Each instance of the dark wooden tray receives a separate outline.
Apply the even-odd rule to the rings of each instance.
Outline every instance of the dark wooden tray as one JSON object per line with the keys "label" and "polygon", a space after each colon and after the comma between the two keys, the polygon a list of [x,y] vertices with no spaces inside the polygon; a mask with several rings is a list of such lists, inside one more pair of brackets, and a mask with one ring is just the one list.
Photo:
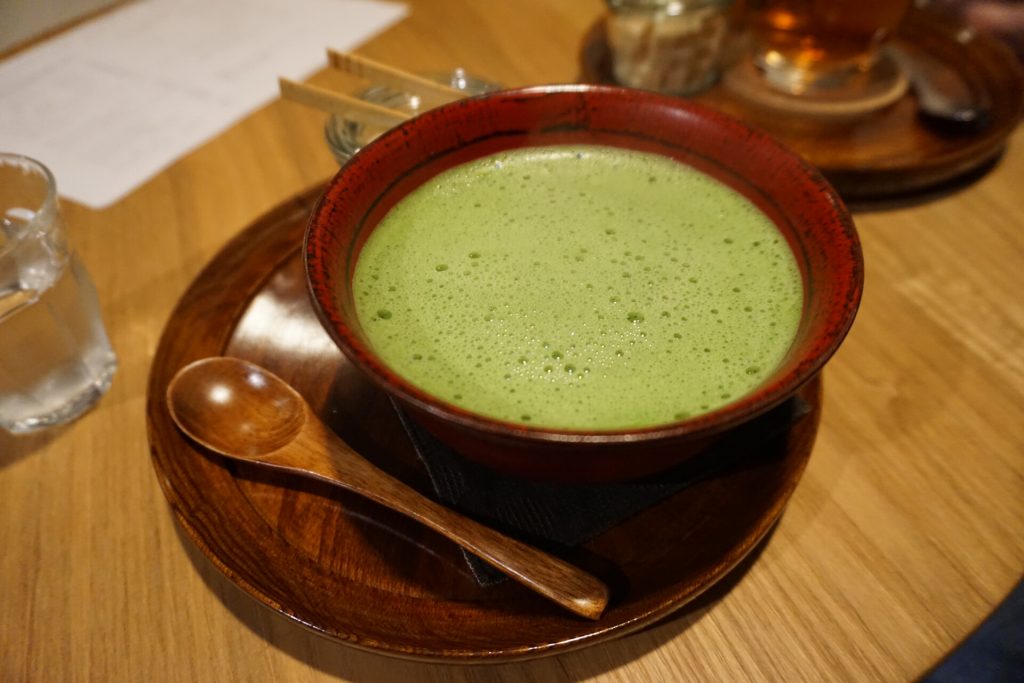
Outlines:
{"label": "dark wooden tray", "polygon": [[761,541],[779,517],[808,460],[820,417],[820,380],[815,379],[800,392],[812,411],[793,425],[783,426],[783,446],[774,457],[764,458],[761,443],[749,445],[753,464],[697,483],[607,531],[567,557],[609,581],[613,592],[608,612],[596,623],[572,616],[511,582],[484,589],[473,580],[459,551],[452,543],[388,510],[343,491],[220,459],[193,446],[173,425],[164,401],[166,386],[179,367],[204,356],[234,355],[260,363],[296,386],[330,426],[359,451],[413,485],[426,491],[426,477],[387,399],[349,365],[319,325],[307,299],[300,245],[306,220],[319,187],[267,214],[226,245],[190,286],[167,323],[153,363],[148,391],[147,416],[153,466],[174,513],[187,533],[209,560],[245,591],[270,608],[327,637],[371,651],[417,659],[472,662],[522,659],[563,652],[617,637],[654,622],[679,609],[728,574]]}
{"label": "dark wooden tray", "polygon": [[[923,123],[918,117],[915,98],[909,91],[895,104],[850,122],[829,122],[780,113],[752,105],[720,83],[693,98],[768,131],[819,168],[846,200],[865,200],[890,198],[926,190],[982,168],[996,158],[1024,112],[1024,75],[1013,53],[994,38],[966,31],[963,26],[934,10],[914,9],[894,38],[924,56],[956,68],[972,91],[992,101],[990,125],[975,133],[945,134]],[[610,60],[603,22],[598,21],[584,38],[580,54],[581,81],[610,83]]]}

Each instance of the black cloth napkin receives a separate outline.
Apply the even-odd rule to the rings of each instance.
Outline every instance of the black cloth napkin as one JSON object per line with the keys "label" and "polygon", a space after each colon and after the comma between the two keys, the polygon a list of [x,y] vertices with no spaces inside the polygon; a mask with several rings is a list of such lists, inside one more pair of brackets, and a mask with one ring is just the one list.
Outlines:
{"label": "black cloth napkin", "polygon": [[[771,446],[770,442],[785,437],[791,427],[810,412],[810,406],[798,397],[793,397],[774,409],[729,431],[705,451],[685,461],[675,468],[653,477],[621,483],[576,485],[534,481],[497,472],[456,454],[417,424],[395,405],[396,411],[418,455],[426,467],[438,499],[454,509],[509,535],[548,549],[578,546],[628,518],[697,482],[739,469],[763,463],[765,459],[782,457],[786,449]],[[481,586],[495,585],[505,579],[504,575],[469,553],[464,552],[470,571]]]}

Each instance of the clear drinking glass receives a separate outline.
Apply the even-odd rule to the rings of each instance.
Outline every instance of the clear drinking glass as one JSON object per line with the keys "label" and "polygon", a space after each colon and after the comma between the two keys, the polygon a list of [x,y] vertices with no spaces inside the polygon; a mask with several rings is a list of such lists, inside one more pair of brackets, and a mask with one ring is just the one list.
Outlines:
{"label": "clear drinking glass", "polygon": [[88,274],[67,246],[64,222],[58,204],[54,177],[44,165],[22,155],[0,153],[0,427],[16,434],[70,421],[92,406],[108,388],[118,364],[101,320],[95,288]]}
{"label": "clear drinking glass", "polygon": [[755,61],[773,86],[798,95],[809,90],[836,87],[851,75],[867,72],[875,67],[881,55],[880,48],[889,39],[911,7],[913,0],[750,0]]}
{"label": "clear drinking glass", "polygon": [[914,0],[747,0],[747,18],[752,42],[750,55],[744,63],[729,72],[725,85],[749,100],[791,113],[843,118],[860,116],[890,105],[899,100],[908,89],[908,79],[884,48],[912,6]]}

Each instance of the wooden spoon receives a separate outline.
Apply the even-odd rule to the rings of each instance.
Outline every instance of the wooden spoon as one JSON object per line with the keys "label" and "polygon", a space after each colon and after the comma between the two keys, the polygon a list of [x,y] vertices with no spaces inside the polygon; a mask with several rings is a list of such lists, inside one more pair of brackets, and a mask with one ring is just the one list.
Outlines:
{"label": "wooden spoon", "polygon": [[217,357],[199,360],[179,370],[167,388],[167,403],[172,417],[181,430],[198,443],[222,455],[329,482],[366,497],[425,524],[529,588],[577,614],[594,620],[600,617],[608,601],[608,587],[593,576],[546,553],[498,533],[427,498],[369,463],[323,424],[300,395],[282,379],[260,367],[241,359]]}

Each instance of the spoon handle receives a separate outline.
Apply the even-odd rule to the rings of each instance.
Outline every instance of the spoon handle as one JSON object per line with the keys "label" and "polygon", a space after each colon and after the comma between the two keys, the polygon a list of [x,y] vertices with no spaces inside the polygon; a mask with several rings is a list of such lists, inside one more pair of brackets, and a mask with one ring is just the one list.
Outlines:
{"label": "spoon handle", "polygon": [[259,458],[263,463],[335,484],[398,511],[438,532],[520,583],[580,616],[597,620],[608,602],[608,588],[604,583],[588,573],[549,554],[511,538],[462,515],[430,499],[376,467],[354,451],[311,413],[303,434],[289,446]]}

